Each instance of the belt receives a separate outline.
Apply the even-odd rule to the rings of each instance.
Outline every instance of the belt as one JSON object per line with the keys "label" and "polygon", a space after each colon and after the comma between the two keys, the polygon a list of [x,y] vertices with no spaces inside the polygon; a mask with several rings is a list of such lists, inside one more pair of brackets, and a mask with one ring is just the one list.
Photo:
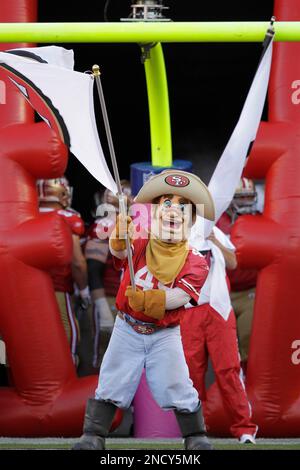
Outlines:
{"label": "belt", "polygon": [[116,315],[132,327],[136,332],[140,334],[149,335],[154,333],[159,330],[163,329],[163,327],[156,326],[155,324],[151,323],[141,323],[137,321],[133,321],[127,316],[129,315],[120,312]]}

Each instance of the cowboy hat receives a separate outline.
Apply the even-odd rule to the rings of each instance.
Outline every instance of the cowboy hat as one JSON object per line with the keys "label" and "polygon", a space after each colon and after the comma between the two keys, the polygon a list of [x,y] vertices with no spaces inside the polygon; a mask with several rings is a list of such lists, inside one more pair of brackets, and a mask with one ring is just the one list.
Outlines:
{"label": "cowboy hat", "polygon": [[134,201],[138,203],[150,203],[157,197],[167,194],[173,194],[178,195],[190,200],[196,207],[197,214],[209,220],[215,221],[215,211],[213,199],[206,185],[201,180],[199,177],[191,173],[174,169],[165,170],[158,174],[151,177],[142,187],[135,198]]}

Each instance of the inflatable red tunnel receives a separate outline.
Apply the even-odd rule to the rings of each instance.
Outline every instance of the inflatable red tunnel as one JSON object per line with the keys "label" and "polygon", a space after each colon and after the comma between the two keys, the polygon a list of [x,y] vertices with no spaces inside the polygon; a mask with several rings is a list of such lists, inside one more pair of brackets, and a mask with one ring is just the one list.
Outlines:
{"label": "inflatable red tunnel", "polygon": [[[98,380],[97,375],[78,379],[73,365],[67,340],[60,317],[51,280],[46,271],[54,265],[59,266],[70,262],[72,254],[72,238],[68,227],[60,217],[53,213],[39,217],[35,179],[60,177],[64,172],[67,164],[67,149],[54,133],[43,123],[35,124],[33,112],[21,95],[0,75],[2,98],[0,108],[0,137],[1,141],[0,160],[1,174],[0,197],[0,256],[1,260],[0,281],[0,332],[6,345],[13,386],[0,388],[0,436],[75,436],[81,434],[86,398],[93,396]],[[2,0],[1,5],[0,22],[36,22],[37,0]],[[2,44],[1,49],[29,46],[24,44]],[[115,420],[116,425],[120,420],[120,413]]]}
{"label": "inflatable red tunnel", "polygon": [[[237,247],[238,260],[241,266],[260,269],[257,286],[253,327],[249,355],[247,375],[247,391],[252,405],[254,422],[259,425],[259,436],[286,437],[291,436],[300,437],[300,362],[295,360],[295,345],[300,344],[300,298],[299,294],[300,278],[300,104],[299,96],[300,76],[300,42],[281,43],[277,41],[274,45],[274,52],[268,98],[269,102],[268,122],[262,123],[244,174],[250,178],[265,179],[265,208],[262,216],[243,216],[238,218],[233,231],[233,241]],[[229,435],[229,419],[222,407],[222,399],[215,385],[209,391],[207,404],[208,412],[207,421],[212,434]],[[278,21],[300,21],[300,0],[276,0],[274,13]]]}
{"label": "inflatable red tunnel", "polygon": [[[63,264],[70,259],[72,249],[69,232],[61,220],[52,214],[42,220],[38,214],[35,179],[60,176],[64,172],[67,161],[66,148],[44,124],[34,124],[32,111],[18,93],[0,76],[1,90],[5,90],[7,105],[0,104],[1,153],[0,158],[2,181],[0,188],[0,252],[1,260],[0,283],[0,331],[6,344],[14,387],[0,388],[0,436],[74,436],[80,434],[86,399],[94,393],[98,377],[77,378],[59,316],[51,282],[46,270],[54,264]],[[262,216],[244,216],[239,219],[232,234],[241,266],[259,268],[252,338],[250,349],[247,379],[247,389],[261,436],[300,436],[300,383],[299,364],[293,360],[294,346],[300,339],[300,298],[298,294],[300,282],[300,137],[300,115],[298,93],[300,75],[300,43],[274,43],[274,55],[269,92],[269,122],[262,123],[244,175],[266,180],[265,208]],[[3,0],[1,4],[0,21],[36,21],[36,0]],[[212,386],[208,393],[208,424],[212,434],[229,434],[229,425],[217,391]],[[274,13],[279,21],[300,20],[300,0],[276,0]],[[1,49],[18,45],[2,45]]]}

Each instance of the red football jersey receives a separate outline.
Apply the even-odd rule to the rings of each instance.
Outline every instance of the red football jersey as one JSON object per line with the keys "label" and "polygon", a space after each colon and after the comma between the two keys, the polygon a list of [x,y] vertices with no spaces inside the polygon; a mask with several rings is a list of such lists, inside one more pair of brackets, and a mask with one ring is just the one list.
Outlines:
{"label": "red football jersey", "polygon": [[[110,235],[114,228],[115,224],[113,220],[108,218],[100,218],[95,220],[89,228],[87,232],[87,241],[93,240],[100,243],[105,243],[108,245]],[[108,296],[116,297],[120,284],[120,272],[115,269],[113,262],[113,258],[109,250],[106,258],[103,282],[105,293]]]}
{"label": "red football jersey", "polygon": [[[54,286],[55,291],[73,293],[73,283],[71,269],[71,265],[70,264],[57,268],[53,268],[48,271],[52,279]],[[75,213],[66,209],[62,209],[40,208],[40,212],[43,213],[50,212],[54,211],[62,217],[68,225],[71,233],[80,237],[84,232],[84,223],[82,219],[78,213]]]}
{"label": "red football jersey", "polygon": [[[196,305],[200,294],[200,290],[204,283],[208,274],[208,267],[204,257],[196,250],[190,248],[186,261],[182,269],[174,281],[167,286],[160,283],[148,269],[146,263],[146,247],[148,243],[148,239],[136,239],[133,245],[133,260],[136,286],[143,290],[158,289],[166,290],[177,287],[181,288],[191,296],[191,303]],[[127,260],[121,261],[114,257],[114,261],[117,268],[124,267],[124,273],[120,287],[116,299],[116,305],[119,310],[128,314],[140,321],[154,323],[160,326],[166,327],[166,326],[179,324],[181,317],[185,310],[184,306],[174,310],[167,310],[163,319],[158,320],[145,315],[141,312],[136,312],[132,310],[125,295],[126,288],[130,283],[130,275]]]}
{"label": "red football jersey", "polygon": [[85,228],[84,223],[79,213],[73,210],[64,209],[60,209],[56,212],[61,216],[62,216],[69,226],[72,232],[72,234],[78,235],[80,238],[85,232]]}

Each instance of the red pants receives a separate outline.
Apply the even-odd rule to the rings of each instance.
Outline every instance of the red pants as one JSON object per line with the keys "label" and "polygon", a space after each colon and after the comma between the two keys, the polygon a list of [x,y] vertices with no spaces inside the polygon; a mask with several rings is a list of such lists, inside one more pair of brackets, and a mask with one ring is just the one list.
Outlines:
{"label": "red pants", "polygon": [[248,401],[241,373],[237,339],[235,314],[232,310],[227,321],[208,304],[205,304],[194,308],[187,309],[181,322],[181,330],[183,346],[192,381],[199,394],[200,399],[204,402],[203,410],[205,416],[205,401],[206,397],[205,382],[205,376],[207,368],[208,356],[210,356],[218,385],[222,395],[224,405],[232,418],[232,425],[230,429],[233,436],[238,438],[243,434],[255,435],[258,427],[251,422],[251,408]]}

